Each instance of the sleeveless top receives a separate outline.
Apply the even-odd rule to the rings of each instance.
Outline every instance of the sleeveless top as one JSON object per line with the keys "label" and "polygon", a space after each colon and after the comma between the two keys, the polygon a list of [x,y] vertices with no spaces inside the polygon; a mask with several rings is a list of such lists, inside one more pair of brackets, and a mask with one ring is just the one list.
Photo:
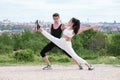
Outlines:
{"label": "sleeveless top", "polygon": [[62,29],[61,28],[62,24],[60,24],[60,26],[56,29],[55,30],[52,23],[51,30],[51,35],[53,35],[55,37],[60,38],[62,33]]}
{"label": "sleeveless top", "polygon": [[64,35],[69,37],[72,38],[74,36],[73,31],[73,30],[68,27],[69,28],[66,28],[63,32]]}

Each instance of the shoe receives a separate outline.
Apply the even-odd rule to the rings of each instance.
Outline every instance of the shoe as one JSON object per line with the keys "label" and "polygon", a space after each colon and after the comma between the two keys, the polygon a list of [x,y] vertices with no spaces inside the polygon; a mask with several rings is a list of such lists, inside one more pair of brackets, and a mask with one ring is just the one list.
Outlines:
{"label": "shoe", "polygon": [[83,70],[83,68],[80,64],[79,66],[79,69],[82,70]]}
{"label": "shoe", "polygon": [[94,67],[90,65],[88,68],[88,70],[94,70]]}
{"label": "shoe", "polygon": [[44,67],[43,70],[52,70],[52,69],[51,65],[48,65]]}
{"label": "shoe", "polygon": [[37,30],[41,27],[38,22],[38,21],[37,19],[35,23],[37,26]]}

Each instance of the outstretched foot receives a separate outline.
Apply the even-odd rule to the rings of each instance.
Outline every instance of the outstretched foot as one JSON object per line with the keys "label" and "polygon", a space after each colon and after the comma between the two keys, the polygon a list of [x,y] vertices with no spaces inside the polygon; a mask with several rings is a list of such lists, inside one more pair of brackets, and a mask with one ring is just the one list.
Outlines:
{"label": "outstretched foot", "polygon": [[94,67],[90,65],[88,68],[88,70],[94,70]]}
{"label": "outstretched foot", "polygon": [[83,70],[83,68],[80,64],[79,66],[79,70]]}
{"label": "outstretched foot", "polygon": [[38,21],[37,19],[35,23],[37,25],[37,29],[38,31],[40,27],[41,27],[38,22]]}

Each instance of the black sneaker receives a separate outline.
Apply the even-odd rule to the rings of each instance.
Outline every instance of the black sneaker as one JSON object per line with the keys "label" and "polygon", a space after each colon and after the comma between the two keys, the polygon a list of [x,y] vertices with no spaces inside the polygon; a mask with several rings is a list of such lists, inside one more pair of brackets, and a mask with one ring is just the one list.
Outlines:
{"label": "black sneaker", "polygon": [[94,67],[90,65],[88,68],[88,70],[94,70]]}
{"label": "black sneaker", "polygon": [[37,26],[37,30],[41,27],[38,22],[38,21],[37,19],[35,23]]}
{"label": "black sneaker", "polygon": [[44,67],[43,70],[52,70],[52,69],[51,65],[48,65]]}
{"label": "black sneaker", "polygon": [[83,70],[83,68],[80,64],[79,66],[79,69],[82,70]]}

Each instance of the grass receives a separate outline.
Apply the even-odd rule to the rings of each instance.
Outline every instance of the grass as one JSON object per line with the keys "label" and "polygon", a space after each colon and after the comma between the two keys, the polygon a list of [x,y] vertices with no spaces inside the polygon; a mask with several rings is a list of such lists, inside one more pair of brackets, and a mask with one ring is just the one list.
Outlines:
{"label": "grass", "polygon": [[[15,54],[0,54],[0,65],[27,65],[25,64],[30,65],[34,65],[32,64],[37,65],[45,64],[40,56],[36,55],[35,55],[34,59],[35,57],[34,61],[29,62],[19,61],[15,60],[13,56]],[[88,61],[90,64],[110,64],[115,65],[113,64],[117,65],[116,64],[120,65],[120,57],[118,56],[119,57],[105,56],[100,56],[98,57],[97,55],[91,56],[91,57],[86,55],[82,55],[81,57]],[[49,54],[48,52],[48,57],[51,63],[54,64],[75,64],[70,60],[71,59],[66,56],[67,55],[61,54],[63,55],[59,54]]]}

